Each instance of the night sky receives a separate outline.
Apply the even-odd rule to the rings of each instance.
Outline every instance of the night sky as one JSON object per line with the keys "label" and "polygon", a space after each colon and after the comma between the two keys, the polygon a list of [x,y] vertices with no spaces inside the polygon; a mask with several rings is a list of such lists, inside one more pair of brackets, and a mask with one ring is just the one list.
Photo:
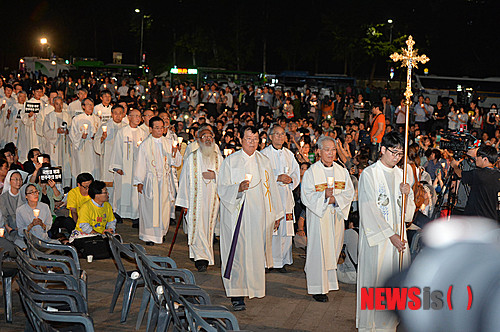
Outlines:
{"label": "night sky", "polygon": [[[278,73],[284,70],[305,70],[315,73],[344,74],[360,78],[370,76],[372,69],[376,77],[384,77],[387,72],[389,50],[390,28],[386,20],[393,19],[392,38],[395,47],[400,36],[412,34],[420,53],[426,53],[432,60],[426,65],[431,74],[457,76],[485,77],[500,76],[500,44],[497,39],[499,32],[498,4],[495,0],[473,1],[458,0],[384,1],[365,0],[343,1],[304,1],[299,3],[290,1],[126,1],[61,1],[49,0],[35,1],[20,0],[16,1],[2,1],[2,45],[0,49],[0,64],[5,74],[5,67],[16,68],[20,56],[41,55],[40,38],[46,36],[58,57],[95,57],[107,63],[112,62],[112,51],[123,52],[123,63],[138,63],[139,54],[141,14],[147,15],[144,22],[144,50],[147,55],[147,62],[156,74],[171,67],[174,63],[181,67],[193,67],[193,52],[197,66],[216,67],[255,71],[263,71],[263,50],[266,45],[266,72]],[[367,38],[368,27],[376,27],[379,36]],[[140,14],[135,13],[135,8],[141,8]]]}

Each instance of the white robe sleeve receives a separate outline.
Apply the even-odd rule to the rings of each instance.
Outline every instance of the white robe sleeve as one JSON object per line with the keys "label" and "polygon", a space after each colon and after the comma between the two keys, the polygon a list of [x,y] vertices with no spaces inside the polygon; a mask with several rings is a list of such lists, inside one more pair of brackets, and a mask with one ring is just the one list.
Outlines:
{"label": "white robe sleeve", "polygon": [[182,162],[182,156],[180,150],[179,148],[175,155],[175,158],[171,153],[171,158],[169,158],[170,162],[170,166],[179,167],[181,166]]}
{"label": "white robe sleeve", "polygon": [[300,167],[294,156],[290,153],[292,162],[291,173],[290,171],[290,176],[292,179],[292,183],[289,184],[291,190],[293,191],[300,183]]}
{"label": "white robe sleeve", "polygon": [[238,195],[238,192],[240,183],[231,183],[234,181],[231,177],[231,159],[235,159],[228,156],[223,162],[220,169],[219,174],[217,181],[217,191],[221,202],[225,207],[228,210],[232,213],[236,212],[238,208],[238,204],[241,199],[244,195]]}
{"label": "white robe sleeve", "polygon": [[190,194],[189,185],[190,187],[190,177],[193,171],[191,167],[192,163],[192,158],[188,158],[184,163],[179,180],[179,186],[175,205],[185,208],[189,208]]}
{"label": "white robe sleeve", "polygon": [[[43,133],[45,137],[50,143],[50,144],[55,145],[57,144],[58,137],[57,128],[58,130],[57,122],[57,118],[54,114],[50,114],[45,117],[45,119],[43,125]],[[53,126],[54,124],[54,120],[55,122],[55,126]]]}
{"label": "white robe sleeve", "polygon": [[374,175],[365,171],[360,175],[358,196],[360,215],[360,225],[366,235],[369,246],[375,246],[396,233],[386,221],[381,211],[377,205],[377,192],[370,178]]}
{"label": "white robe sleeve", "polygon": [[316,191],[312,169],[308,169],[304,174],[301,186],[301,200],[304,205],[313,213],[319,218],[322,218],[327,209],[329,204],[327,199],[325,199],[325,191],[316,192]]}
{"label": "white robe sleeve", "polygon": [[84,140],[82,137],[82,133],[80,132],[80,128],[79,119],[75,118],[71,127],[69,137],[72,143],[75,150],[81,150],[83,146],[84,142]]}
{"label": "white robe sleeve", "polygon": [[[146,150],[144,144],[141,144],[139,147],[138,154],[134,167],[133,185],[143,184],[144,185],[146,181],[147,171],[148,166],[147,165]],[[115,145],[117,141],[116,136],[115,141]]]}
{"label": "white robe sleeve", "polygon": [[124,171],[123,162],[123,131],[119,130],[116,134],[114,142],[113,150],[111,153],[109,171],[113,173],[115,168]]}
{"label": "white robe sleeve", "polygon": [[103,152],[103,148],[106,141],[105,139],[101,144],[101,138],[103,134],[102,127],[103,126],[99,126],[99,128],[96,133],[93,142],[93,146],[95,153],[101,156],[102,156]]}
{"label": "white robe sleeve", "polygon": [[351,204],[354,198],[355,191],[352,182],[350,175],[346,169],[341,170],[346,173],[345,176],[345,184],[346,182],[345,188],[340,194],[334,195],[335,200],[336,204],[335,210],[340,217],[345,220],[348,218]]}

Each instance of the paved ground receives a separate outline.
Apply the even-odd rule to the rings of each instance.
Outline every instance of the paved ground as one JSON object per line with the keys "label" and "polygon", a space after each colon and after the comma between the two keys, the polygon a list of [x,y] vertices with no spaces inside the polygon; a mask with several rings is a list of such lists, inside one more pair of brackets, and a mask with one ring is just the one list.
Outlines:
{"label": "paved ground", "polygon": [[[241,329],[256,331],[355,331],[355,285],[340,284],[340,291],[330,292],[328,303],[320,303],[313,300],[311,296],[307,295],[305,275],[303,271],[305,261],[302,250],[293,249],[294,266],[288,267],[289,274],[272,273],[266,274],[266,298],[246,300],[247,310],[235,313]],[[88,274],[89,310],[93,318],[96,331],[134,331],[143,289],[138,290],[126,324],[120,324],[121,297],[119,299],[114,313],[109,314],[109,306],[116,276],[116,270],[112,258],[88,263],[82,259],[81,264]],[[213,303],[230,306],[225,294],[221,278],[219,248],[216,243],[216,265],[204,273],[197,272],[193,263],[188,258],[186,237],[180,230],[172,255],[179,267],[188,268],[194,272],[197,284],[204,288],[210,295]],[[17,293],[14,296],[14,315],[13,324],[5,324],[3,302],[0,309],[0,331],[24,331],[25,318]],[[123,237],[125,242],[143,242],[138,239],[137,229],[132,229],[128,220],[118,226],[118,231]],[[166,244],[145,248],[149,253],[166,256],[175,227],[171,225]],[[141,331],[145,330],[145,321],[141,327]]]}

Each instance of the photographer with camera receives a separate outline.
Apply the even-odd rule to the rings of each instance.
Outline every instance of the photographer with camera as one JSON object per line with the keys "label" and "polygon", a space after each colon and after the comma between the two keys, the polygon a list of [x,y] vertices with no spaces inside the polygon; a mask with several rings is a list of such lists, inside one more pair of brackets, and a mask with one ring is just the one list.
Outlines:
{"label": "photographer with camera", "polygon": [[456,174],[460,177],[462,183],[471,186],[470,194],[464,211],[464,215],[475,216],[481,216],[498,221],[498,215],[497,211],[498,203],[498,197],[500,190],[500,171],[494,165],[498,158],[498,153],[493,146],[482,145],[477,151],[475,159],[476,169],[465,171],[459,168],[459,161],[452,160],[451,165]]}

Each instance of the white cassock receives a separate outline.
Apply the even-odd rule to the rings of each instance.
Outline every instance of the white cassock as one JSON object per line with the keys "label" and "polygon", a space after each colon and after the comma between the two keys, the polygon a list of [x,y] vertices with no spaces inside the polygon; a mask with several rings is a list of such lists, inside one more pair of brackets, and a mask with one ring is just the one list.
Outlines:
{"label": "white cassock", "polygon": [[101,102],[101,104],[99,104],[94,107],[94,115],[98,115],[98,112],[101,111],[101,118],[102,122],[107,122],[112,117],[111,114],[112,105],[110,103],[108,106],[104,106]]}
{"label": "white cassock", "polygon": [[[172,170],[170,174],[171,178],[170,180],[171,188],[170,187],[171,192],[174,196],[175,197],[177,196],[178,188],[178,183],[179,183],[178,179],[177,168],[172,166]],[[176,144],[178,145],[177,136],[173,131],[169,130],[166,135],[165,137],[168,142],[172,145]],[[171,206],[171,218],[175,220],[175,201],[174,201]],[[180,146],[178,146],[178,153],[180,154]]]}
{"label": "white cassock", "polygon": [[[224,275],[234,233],[241,207],[244,201],[240,231],[236,248],[230,279],[222,277],[227,297],[247,296],[252,297],[265,297],[265,267],[272,267],[272,235],[275,221],[284,218],[284,213],[281,204],[280,196],[269,159],[257,150],[251,157],[241,150],[228,156],[222,163],[218,178],[217,189],[221,201],[220,210],[220,237],[221,265],[222,275]],[[239,185],[245,178],[245,174],[252,174],[252,180],[247,191],[238,194]]]}
{"label": "white cassock", "polygon": [[294,226],[295,218],[293,214],[293,210],[295,203],[292,191],[300,184],[300,168],[292,152],[286,148],[278,150],[270,145],[260,152],[270,159],[274,171],[273,175],[277,179],[279,175],[284,174],[289,175],[292,179],[292,183],[288,184],[277,182],[282,204],[284,209],[285,216],[285,220],[281,222],[277,231],[273,236],[272,250],[273,252],[273,268],[281,268],[285,265],[290,265],[293,263],[292,254],[292,238],[294,235]]}
{"label": "white cassock", "polygon": [[[114,191],[113,182],[113,173],[109,171],[111,163],[111,156],[113,151],[115,138],[118,130],[122,128],[126,125],[123,121],[119,123],[115,123],[112,118],[105,123],[102,123],[97,132],[94,139],[93,144],[95,152],[99,155],[100,163],[100,180],[106,183],[107,189],[109,193],[109,202],[113,204]],[[101,138],[103,134],[103,126],[106,126],[107,134],[106,138],[101,144]],[[115,209],[115,206],[112,207]]]}
{"label": "white cassock", "polygon": [[[26,104],[22,105],[21,118],[22,123],[23,121],[26,136],[27,150],[23,151],[25,152],[24,158],[27,158],[27,155],[30,149],[35,148],[40,148],[38,136],[35,129],[35,124],[37,116],[35,113],[31,118],[25,110]],[[21,147],[20,149],[19,155],[21,158]],[[16,106],[19,107],[21,106]]]}
{"label": "white cassock", "polygon": [[[337,263],[343,244],[345,225],[344,221],[348,218],[351,204],[353,200],[355,191],[349,174],[346,169],[334,162],[332,167],[325,167],[322,162],[318,161],[309,168],[304,174],[301,186],[301,201],[306,206],[307,238],[307,257],[305,266],[308,294],[325,294],[332,290],[338,290],[337,269]],[[327,187],[327,177],[334,177],[334,192],[335,204],[329,204],[324,192]]]}
{"label": "white cassock", "polygon": [[[360,293],[362,287],[383,287],[388,277],[399,271],[399,253],[388,238],[395,234],[400,234],[401,211],[401,198],[400,185],[403,181],[403,172],[399,167],[388,168],[379,161],[364,170],[360,176],[358,193],[360,216],[358,260],[357,305],[356,325],[359,331],[396,331],[398,321],[396,315],[389,311],[360,310]],[[412,220],[415,209],[413,190],[408,197],[405,219],[408,223]],[[409,249],[404,250],[403,266],[409,265],[410,259]],[[403,232],[406,241],[406,226]]]}
{"label": "white cassock", "polygon": [[[134,170],[138,155],[139,145],[145,139],[144,132],[137,127],[132,129],[128,124],[117,131],[114,141],[114,146],[111,155],[110,163],[107,171],[113,172],[113,184],[115,192],[112,203],[115,212],[123,218],[135,219],[139,218],[139,211],[138,207],[139,203],[138,191],[133,185]],[[120,175],[114,170],[122,170],[124,174]]]}
{"label": "white cassock", "polygon": [[53,107],[46,102],[43,97],[39,100],[34,99],[36,98],[32,98],[26,102],[29,103],[36,103],[40,104],[40,112],[34,115],[34,126],[38,141],[38,146],[42,153],[46,153],[45,151],[47,147],[46,140],[43,133],[43,126],[44,120],[49,111],[53,111]]}
{"label": "white cassock", "polygon": [[156,138],[149,135],[142,143],[139,147],[138,156],[136,161],[133,185],[143,184],[143,193],[139,195],[139,238],[144,241],[151,241],[155,243],[163,243],[163,237],[168,231],[170,216],[170,210],[171,202],[176,199],[169,191],[169,186],[171,167],[180,165],[182,160],[180,153],[176,153],[175,157],[172,156],[172,146],[168,143],[164,137]]}
{"label": "white cassock", "polygon": [[144,137],[147,137],[150,133],[150,127],[148,126],[144,123],[139,126],[139,127],[144,133]]}
{"label": "white cassock", "polygon": [[185,160],[192,152],[196,151],[199,147],[199,143],[195,140],[187,145],[186,150],[185,148],[183,159]]}
{"label": "white cassock", "polygon": [[[27,155],[31,147],[29,141],[31,135],[37,135],[33,132],[31,134],[27,132],[23,117],[25,113],[24,104],[16,103],[13,107],[12,113],[14,121],[13,128],[14,126],[14,133],[17,127],[17,139],[15,143],[18,149],[18,153],[19,161],[23,164],[27,159]],[[29,123],[28,119],[25,120]],[[26,118],[28,117],[26,113]]]}
{"label": "white cassock", "polygon": [[[14,105],[17,103],[17,100],[11,96],[10,98],[4,97],[0,98],[0,106],[5,105],[3,109],[0,112],[0,126],[3,128],[0,132],[0,146],[4,146],[7,143],[13,141],[12,136],[12,129],[11,129],[13,122],[13,113],[12,115]],[[8,115],[8,110],[12,111],[10,115]]]}
{"label": "white cassock", "polygon": [[[100,120],[98,116],[92,114],[90,115],[83,113],[73,118],[69,136],[72,143],[72,174],[74,179],[81,173],[87,172],[93,175],[94,179],[100,179],[98,157],[94,150],[92,140],[100,125]],[[85,130],[84,128],[84,124],[88,125],[87,134],[88,132],[87,138],[83,140],[82,136]]]}
{"label": "white cassock", "polygon": [[[216,152],[213,153],[214,158],[211,160],[203,155],[199,149],[197,152],[190,155],[184,162],[179,183],[179,189],[176,201],[176,205],[187,209],[186,216],[188,232],[189,257],[195,260],[207,260],[211,266],[214,264],[213,244],[214,232],[218,217],[219,207],[219,199],[217,193],[217,179],[219,170],[223,160],[222,156]],[[208,170],[213,170],[216,174],[216,180],[208,180],[203,178],[202,173]],[[219,149],[216,145],[214,149]]]}
{"label": "white cassock", "polygon": [[84,112],[82,108],[81,101],[78,99],[69,104],[68,107],[68,112],[72,118]]}
{"label": "white cassock", "polygon": [[71,116],[66,112],[63,111],[59,113],[54,111],[48,114],[45,118],[43,128],[44,135],[47,144],[46,151],[51,157],[51,165],[61,167],[62,171],[63,181],[62,180],[63,187],[70,186],[72,177],[71,170],[71,146],[69,137],[65,134],[60,134],[56,131],[63,127],[63,123],[67,123],[65,127],[69,129],[71,126]]}
{"label": "white cassock", "polygon": [[[26,158],[29,148],[27,150],[26,135],[21,115],[24,110],[24,105],[16,102],[12,105],[11,110],[11,114],[8,120],[6,126],[9,131],[9,141],[14,142],[14,143],[18,149],[18,154],[20,161]],[[21,144],[21,140],[23,141]]]}

